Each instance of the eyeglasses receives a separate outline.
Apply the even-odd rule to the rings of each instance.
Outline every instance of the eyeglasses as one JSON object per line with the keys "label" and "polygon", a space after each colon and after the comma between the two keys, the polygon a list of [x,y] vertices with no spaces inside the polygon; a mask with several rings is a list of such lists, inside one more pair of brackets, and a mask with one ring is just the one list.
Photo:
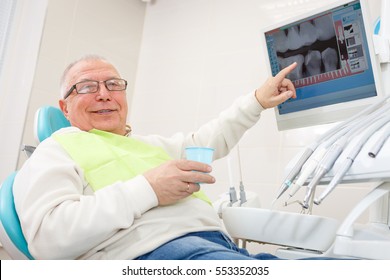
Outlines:
{"label": "eyeglasses", "polygon": [[127,81],[123,79],[118,79],[114,78],[116,79],[111,79],[104,81],[85,81],[79,82],[73,85],[65,95],[64,98],[65,100],[75,89],[78,94],[90,94],[99,91],[99,84],[102,82],[105,86],[108,91],[119,91],[126,90],[127,86]]}

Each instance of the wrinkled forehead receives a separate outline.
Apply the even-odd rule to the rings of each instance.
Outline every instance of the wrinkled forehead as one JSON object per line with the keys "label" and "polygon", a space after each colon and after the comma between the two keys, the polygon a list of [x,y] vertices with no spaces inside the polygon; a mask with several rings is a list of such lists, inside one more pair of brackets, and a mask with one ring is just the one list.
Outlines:
{"label": "wrinkled forehead", "polygon": [[71,68],[66,76],[65,80],[66,84],[73,84],[85,80],[94,80],[101,81],[113,78],[120,78],[119,74],[115,67],[111,64],[105,61],[99,60],[88,60],[84,61],[80,61]]}

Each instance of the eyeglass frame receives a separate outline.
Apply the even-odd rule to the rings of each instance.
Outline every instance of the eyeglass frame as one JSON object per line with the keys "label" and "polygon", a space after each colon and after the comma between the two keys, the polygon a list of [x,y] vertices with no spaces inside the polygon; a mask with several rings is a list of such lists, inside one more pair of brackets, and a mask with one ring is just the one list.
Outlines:
{"label": "eyeglass frame", "polygon": [[[65,94],[63,99],[65,99],[69,97],[71,93],[75,90],[77,94],[90,94],[98,92],[100,89],[100,83],[104,83],[105,86],[108,91],[121,91],[126,90],[128,84],[127,80],[119,78],[114,78],[103,81],[87,80],[86,80],[75,83]],[[77,85],[81,83],[85,83],[86,82],[96,82],[97,84],[97,86],[96,91],[94,91],[86,93],[79,93],[77,89]],[[110,90],[107,86],[107,82],[113,80],[120,80],[125,82],[124,89],[118,90]]]}

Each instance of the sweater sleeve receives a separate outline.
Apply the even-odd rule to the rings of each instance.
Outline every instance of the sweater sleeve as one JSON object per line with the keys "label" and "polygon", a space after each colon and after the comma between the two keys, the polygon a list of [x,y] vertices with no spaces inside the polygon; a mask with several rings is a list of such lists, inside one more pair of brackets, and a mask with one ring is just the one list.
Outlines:
{"label": "sweater sleeve", "polygon": [[93,193],[89,191],[86,183],[83,178],[82,170],[77,166],[54,140],[50,138],[40,144],[35,152],[18,173],[15,179],[14,188],[15,205],[19,216],[24,234],[28,244],[30,253],[37,259],[75,259],[109,238],[120,230],[130,227],[136,219],[144,213],[158,204],[157,198],[149,184],[143,176],[138,176],[126,182],[118,182]]}
{"label": "sweater sleeve", "polygon": [[197,131],[186,134],[178,133],[169,138],[154,135],[150,136],[143,136],[135,135],[134,137],[149,143],[163,147],[173,158],[184,158],[184,148],[188,146],[201,146],[210,147],[215,149],[214,160],[221,158],[227,155],[231,149],[235,146],[247,130],[257,123],[260,118],[262,111],[264,110],[257,100],[254,91],[237,99],[231,106],[220,113],[218,117],[201,126]]}

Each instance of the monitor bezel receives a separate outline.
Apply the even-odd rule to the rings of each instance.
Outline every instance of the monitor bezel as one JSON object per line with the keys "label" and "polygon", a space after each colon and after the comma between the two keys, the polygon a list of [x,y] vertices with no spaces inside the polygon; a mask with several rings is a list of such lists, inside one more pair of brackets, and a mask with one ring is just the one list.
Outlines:
{"label": "monitor bezel", "polygon": [[[281,115],[278,110],[277,106],[274,108],[278,130],[280,131],[311,126],[333,123],[344,120],[360,111],[380,98],[384,96],[383,87],[381,80],[381,74],[379,58],[374,49],[373,36],[373,23],[370,18],[368,0],[358,0],[360,1],[369,55],[371,62],[374,78],[377,95],[375,96],[352,101],[339,103],[300,111]],[[328,4],[282,21],[279,21],[262,29],[261,33],[261,37],[263,49],[265,55],[268,74],[272,75],[270,63],[265,36],[266,33],[279,28],[327,11],[356,1],[357,0],[342,0],[337,2]]]}

